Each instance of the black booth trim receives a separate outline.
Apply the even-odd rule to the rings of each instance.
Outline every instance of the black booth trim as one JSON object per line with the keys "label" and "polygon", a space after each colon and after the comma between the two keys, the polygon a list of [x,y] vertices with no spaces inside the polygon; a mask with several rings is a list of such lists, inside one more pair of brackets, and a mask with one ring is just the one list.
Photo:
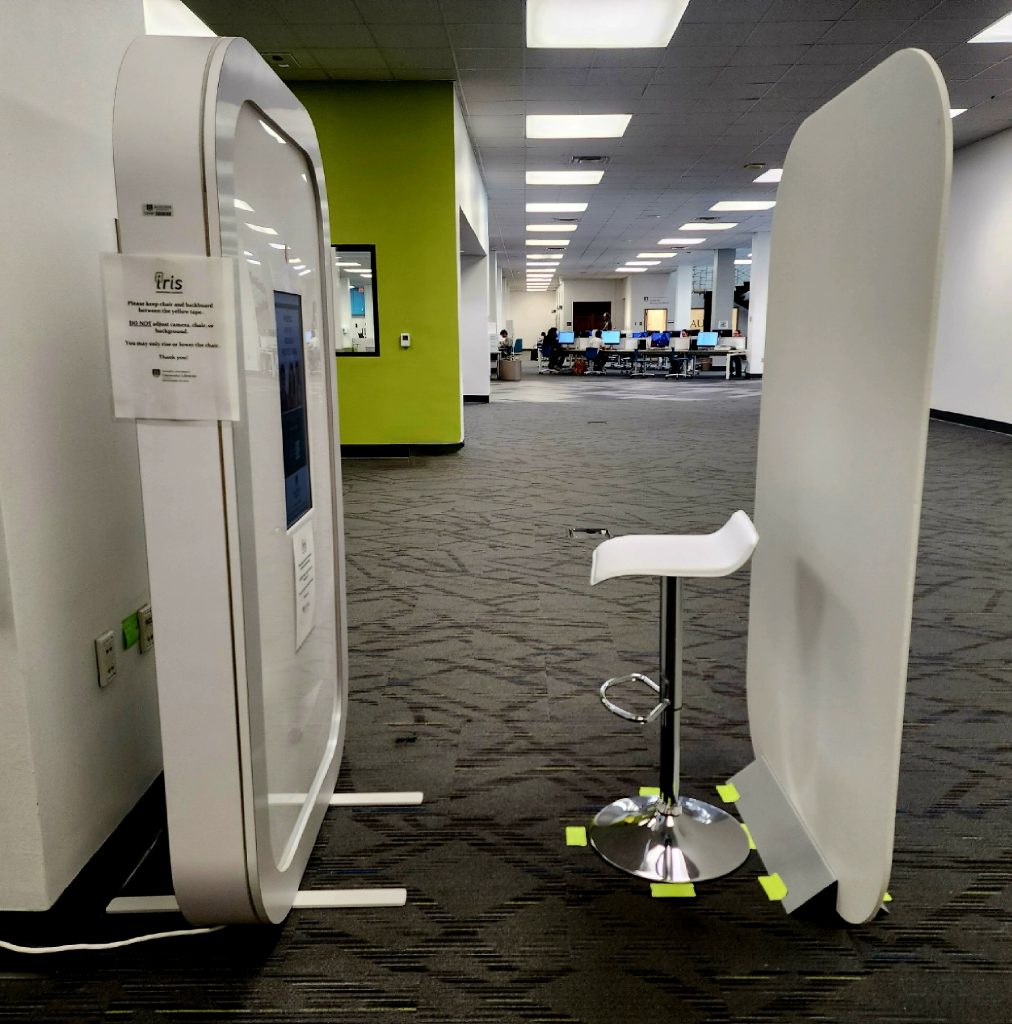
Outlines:
{"label": "black booth trim", "polygon": [[455,443],[439,444],[341,444],[341,458],[406,458],[424,456],[436,456],[454,454],[464,447],[464,441]]}
{"label": "black booth trim", "polygon": [[1008,434],[1012,434],[1012,423],[967,415],[953,412],[931,409],[930,414],[932,418],[964,425]]}

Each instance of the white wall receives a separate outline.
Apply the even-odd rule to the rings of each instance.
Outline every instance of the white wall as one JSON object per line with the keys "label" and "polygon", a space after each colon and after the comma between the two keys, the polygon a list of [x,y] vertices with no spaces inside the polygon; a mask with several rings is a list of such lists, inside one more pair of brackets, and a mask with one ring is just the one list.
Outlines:
{"label": "white wall", "polygon": [[569,278],[563,282],[562,309],[560,329],[566,330],[573,320],[573,302],[612,302],[612,324],[622,324],[624,316],[624,279]]}
{"label": "white wall", "polygon": [[490,374],[488,314],[488,258],[461,254],[459,258],[459,293],[458,310],[461,356],[462,384],[462,394],[470,398],[480,398],[490,395]]}
{"label": "white wall", "polygon": [[556,305],[555,291],[541,292],[528,292],[524,290],[516,290],[509,293],[509,316],[513,323],[514,338],[523,338],[523,346],[525,350],[535,348],[542,332],[546,331],[557,322],[553,311]]}
{"label": "white wall", "polygon": [[0,269],[5,328],[0,364],[0,909],[48,908],[161,770],[152,655],[118,648],[119,678],[104,691],[97,686],[93,640],[147,601],[147,576],[134,426],[112,420],[99,273],[99,253],[116,249],[111,127],[116,75],[127,44],[144,31],[141,0],[4,0],[0,7],[0,36],[10,43],[0,68],[0,106],[3,110],[5,163],[0,209],[4,235]]}
{"label": "white wall", "polygon": [[467,252],[460,257],[458,284],[458,321],[462,395],[481,397],[490,395],[488,320],[490,304],[488,291],[490,287],[487,195],[456,94],[454,98],[454,140],[456,201],[465,225],[458,225],[458,252]]}
{"label": "white wall", "polygon": [[1009,329],[1009,311],[1012,300],[1012,189],[1008,186],[1012,175],[1012,129],[962,149],[955,153],[950,217],[940,300],[938,336],[931,408],[1012,424],[1012,334]]}
{"label": "white wall", "polygon": [[750,374],[762,374],[764,364],[771,242],[771,231],[755,232],[752,241],[752,259],[748,321],[743,332],[747,338],[747,346],[749,351],[748,368]]}
{"label": "white wall", "polygon": [[628,320],[623,329],[630,332],[644,331],[644,310],[648,308],[667,308],[668,326],[673,326],[675,297],[674,287],[670,279],[671,275],[666,272],[662,274],[651,273],[631,275],[628,279],[629,306],[627,312]]}

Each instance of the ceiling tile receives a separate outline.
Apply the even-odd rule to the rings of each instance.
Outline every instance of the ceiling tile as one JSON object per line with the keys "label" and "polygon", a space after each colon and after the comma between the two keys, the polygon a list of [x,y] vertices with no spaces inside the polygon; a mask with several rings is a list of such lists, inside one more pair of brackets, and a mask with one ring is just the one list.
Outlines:
{"label": "ceiling tile", "polygon": [[784,45],[811,44],[822,40],[828,31],[834,26],[834,22],[828,20],[764,22],[756,26],[744,41],[751,45]]}
{"label": "ceiling tile", "polygon": [[299,45],[314,48],[373,48],[375,44],[372,33],[366,25],[360,24],[333,25],[316,23],[291,25],[290,30],[298,35],[300,41]]}
{"label": "ceiling tile", "polygon": [[[443,16],[437,0],[354,0],[363,20],[371,25],[390,24],[443,24]],[[287,2],[302,5],[303,0],[287,0]]]}
{"label": "ceiling tile", "polygon": [[443,15],[447,24],[462,24],[508,23],[524,24],[524,7],[523,0],[440,0]]}
{"label": "ceiling tile", "polygon": [[[450,45],[445,28],[440,24],[376,24],[369,27],[377,46],[384,48],[446,48]],[[453,66],[453,61],[449,60],[446,66]]]}
{"label": "ceiling tile", "polygon": [[825,65],[847,65],[854,66],[870,60],[882,51],[883,47],[877,43],[841,45],[817,44],[811,47],[801,60],[802,64]]}
{"label": "ceiling tile", "polygon": [[387,65],[381,53],[376,47],[371,48],[314,48],[309,51],[319,66],[326,68],[357,69],[386,69]]}
{"label": "ceiling tile", "polygon": [[454,63],[453,54],[449,47],[422,48],[408,47],[382,47],[381,51],[390,69],[407,69],[411,68],[426,69],[452,67]]}
{"label": "ceiling tile", "polygon": [[[273,0],[272,6],[282,19],[290,24],[323,23],[360,23],[362,19],[354,0]],[[265,0],[231,0],[241,10],[244,18],[249,16],[249,9],[258,4],[262,4]],[[210,6],[218,6],[221,0],[202,0]],[[187,0],[187,5],[193,8],[194,4]]]}
{"label": "ceiling tile", "polygon": [[523,67],[524,50],[519,47],[503,47],[501,48],[464,48],[455,50],[457,65],[462,71],[471,70],[519,69]]}
{"label": "ceiling tile", "polygon": [[522,24],[507,24],[485,23],[483,24],[448,24],[447,29],[451,45],[457,48],[525,47],[525,32]]}

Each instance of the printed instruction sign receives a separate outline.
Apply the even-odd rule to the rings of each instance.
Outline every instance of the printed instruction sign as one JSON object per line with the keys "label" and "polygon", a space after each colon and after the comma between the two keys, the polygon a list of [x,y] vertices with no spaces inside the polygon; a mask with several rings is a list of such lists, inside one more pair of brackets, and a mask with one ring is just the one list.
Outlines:
{"label": "printed instruction sign", "polygon": [[292,532],[295,590],[296,651],[299,649],[315,625],[315,603],[316,599],[315,576],[315,549],[312,517],[306,517],[301,525],[297,526]]}
{"label": "printed instruction sign", "polygon": [[115,418],[133,419],[206,420],[239,420],[235,270],[234,259],[217,257],[102,254],[102,265]]}

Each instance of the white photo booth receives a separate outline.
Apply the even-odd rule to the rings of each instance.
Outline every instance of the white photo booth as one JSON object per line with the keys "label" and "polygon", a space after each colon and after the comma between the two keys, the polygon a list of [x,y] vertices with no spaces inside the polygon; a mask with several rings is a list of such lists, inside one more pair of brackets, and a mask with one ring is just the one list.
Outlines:
{"label": "white photo booth", "polygon": [[315,131],[307,112],[247,42],[235,39],[158,37],[137,40],[124,58],[115,99],[114,145],[121,250],[105,266],[116,413],[136,417],[153,609],[171,860],[176,901],[192,923],[278,922],[291,910],[338,773],[344,739],[347,675],[342,512],[326,191]]}

